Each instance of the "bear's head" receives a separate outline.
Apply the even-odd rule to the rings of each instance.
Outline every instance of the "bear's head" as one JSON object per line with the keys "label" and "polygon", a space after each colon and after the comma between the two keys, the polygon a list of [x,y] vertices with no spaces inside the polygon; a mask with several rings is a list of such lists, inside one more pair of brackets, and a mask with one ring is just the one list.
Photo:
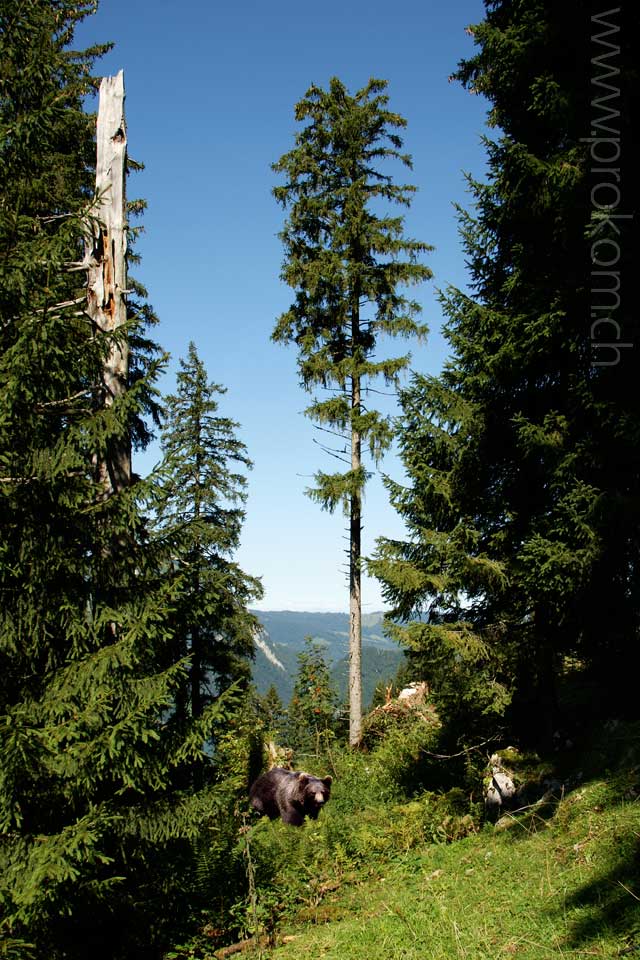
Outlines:
{"label": "bear's head", "polygon": [[305,812],[312,819],[317,819],[319,812],[328,801],[330,797],[330,790],[332,782],[332,777],[328,776],[322,779],[313,776],[303,772],[299,772],[298,779],[299,797]]}

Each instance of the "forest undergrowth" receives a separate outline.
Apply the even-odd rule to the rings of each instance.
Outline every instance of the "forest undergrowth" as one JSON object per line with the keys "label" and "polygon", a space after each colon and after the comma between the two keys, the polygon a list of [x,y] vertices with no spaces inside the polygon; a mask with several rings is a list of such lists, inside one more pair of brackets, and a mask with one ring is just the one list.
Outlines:
{"label": "forest undergrowth", "polygon": [[[591,738],[587,748],[558,751],[546,758],[515,749],[504,750],[520,789],[518,802],[495,822],[488,821],[482,800],[489,746],[446,760],[436,751],[440,732],[437,718],[422,714],[377,734],[365,750],[355,753],[335,747],[304,766],[321,775],[331,769],[335,777],[332,799],[317,822],[308,821],[297,831],[277,821],[247,819],[231,858],[245,878],[244,894],[226,913],[226,936],[222,942],[215,922],[203,925],[197,938],[167,954],[167,960],[224,958],[236,954],[261,960],[310,956],[370,960],[510,957],[537,960],[548,957],[611,957],[640,955],[640,919],[638,873],[640,846],[640,728],[612,721]],[[229,944],[229,918],[233,918],[234,944]]]}

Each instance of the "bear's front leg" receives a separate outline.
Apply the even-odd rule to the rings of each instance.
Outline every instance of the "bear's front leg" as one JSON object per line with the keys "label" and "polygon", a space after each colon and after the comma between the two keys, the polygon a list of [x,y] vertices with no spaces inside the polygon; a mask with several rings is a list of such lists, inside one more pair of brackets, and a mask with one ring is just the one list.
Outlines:
{"label": "bear's front leg", "polygon": [[304,813],[291,804],[287,804],[281,811],[281,820],[286,824],[296,826],[302,826],[304,819]]}

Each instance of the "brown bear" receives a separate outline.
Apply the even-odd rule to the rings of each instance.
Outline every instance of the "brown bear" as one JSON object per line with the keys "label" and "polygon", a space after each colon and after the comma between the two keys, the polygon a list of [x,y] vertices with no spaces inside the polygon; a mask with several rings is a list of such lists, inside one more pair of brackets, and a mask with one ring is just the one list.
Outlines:
{"label": "brown bear", "polygon": [[322,808],[330,798],[331,776],[320,779],[310,774],[300,771],[289,771],[279,767],[275,767],[259,777],[252,785],[249,794],[252,805],[261,815],[267,815],[272,821],[279,816],[288,825],[301,826],[306,815],[315,820]]}

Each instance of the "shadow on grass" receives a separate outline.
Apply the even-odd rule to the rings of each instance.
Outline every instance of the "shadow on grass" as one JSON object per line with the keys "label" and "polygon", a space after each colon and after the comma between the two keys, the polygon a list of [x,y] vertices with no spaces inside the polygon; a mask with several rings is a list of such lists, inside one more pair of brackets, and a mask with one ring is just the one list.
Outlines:
{"label": "shadow on grass", "polygon": [[554,818],[560,804],[569,792],[564,786],[559,784],[552,789],[541,787],[528,783],[525,794],[521,795],[511,808],[506,808],[495,824],[495,830],[499,833],[508,833],[509,838],[514,841],[525,840],[533,834],[545,829]]}
{"label": "shadow on grass", "polygon": [[[521,787],[511,809],[506,809],[495,825],[497,832],[506,831],[512,840],[522,840],[552,825],[563,801],[571,800],[571,796],[577,791],[593,790],[594,783],[587,781],[568,778],[565,782],[547,780],[540,783],[530,782]],[[614,808],[640,795],[640,782],[637,767],[617,772],[606,781],[595,781],[595,786],[599,788],[597,794],[591,792],[589,802],[595,811],[604,808]]]}
{"label": "shadow on grass", "polygon": [[574,911],[578,914],[570,923],[570,929],[564,945],[579,950],[600,937],[614,937],[624,945],[620,955],[640,956],[640,843],[637,832],[618,838],[615,865],[579,888],[563,900],[557,912],[566,915],[567,911]]}

